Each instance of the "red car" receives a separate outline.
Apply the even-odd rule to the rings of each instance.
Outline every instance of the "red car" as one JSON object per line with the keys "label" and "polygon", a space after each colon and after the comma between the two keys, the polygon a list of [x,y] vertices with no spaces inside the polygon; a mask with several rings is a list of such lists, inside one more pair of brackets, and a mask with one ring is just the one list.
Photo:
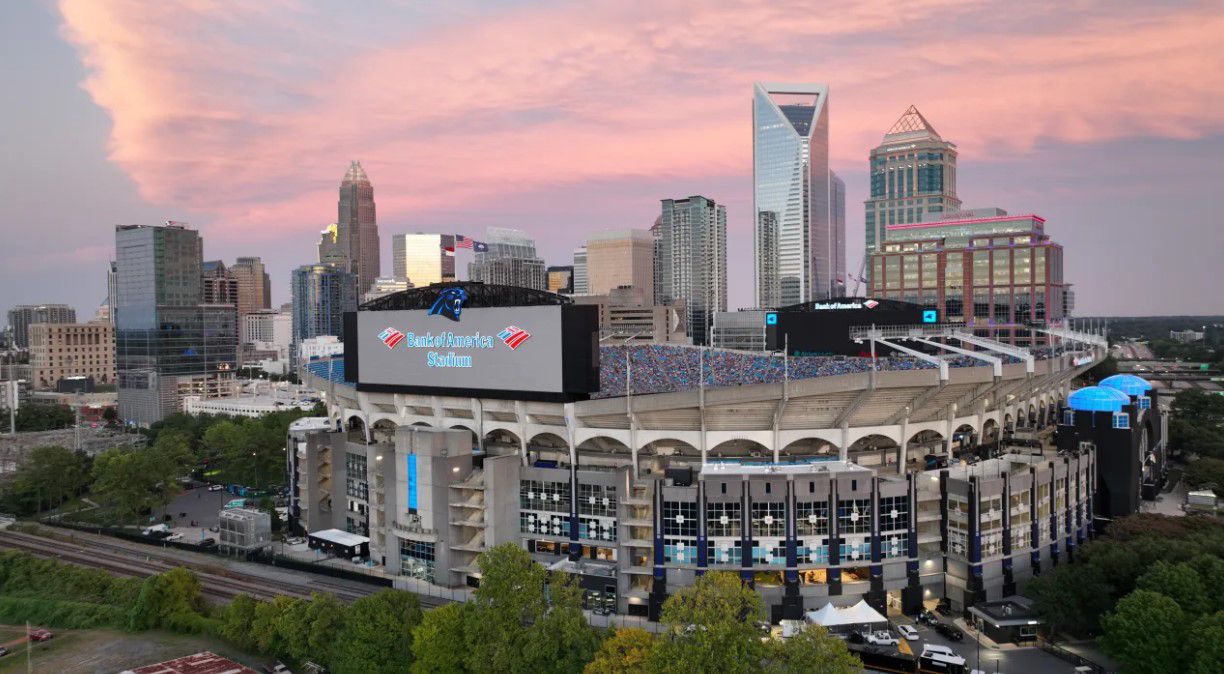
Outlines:
{"label": "red car", "polygon": [[29,635],[30,640],[36,642],[43,642],[53,638],[53,634],[50,630],[40,628],[32,630]]}

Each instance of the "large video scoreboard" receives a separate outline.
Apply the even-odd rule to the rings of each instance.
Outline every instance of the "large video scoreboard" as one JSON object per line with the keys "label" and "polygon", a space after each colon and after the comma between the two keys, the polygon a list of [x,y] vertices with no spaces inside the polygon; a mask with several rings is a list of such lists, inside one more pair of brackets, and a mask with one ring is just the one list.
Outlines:
{"label": "large video scoreboard", "polygon": [[831,355],[870,356],[867,345],[855,343],[849,336],[850,327],[875,325],[882,326],[930,324],[939,322],[937,312],[923,309],[915,304],[894,300],[853,297],[818,301],[768,312],[765,316],[766,345],[769,350],[780,350],[786,347],[792,356],[827,356]]}

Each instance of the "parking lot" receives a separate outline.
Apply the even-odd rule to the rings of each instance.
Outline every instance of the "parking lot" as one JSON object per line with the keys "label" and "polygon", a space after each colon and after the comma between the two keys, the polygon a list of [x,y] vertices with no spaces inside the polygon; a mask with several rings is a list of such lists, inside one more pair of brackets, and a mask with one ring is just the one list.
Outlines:
{"label": "parking lot", "polygon": [[937,633],[933,627],[915,622],[911,617],[894,618],[894,623],[912,625],[917,631],[920,639],[913,641],[903,641],[916,656],[922,653],[924,644],[934,644],[948,647],[966,659],[966,667],[970,670],[977,669],[988,674],[1025,674],[1032,672],[1059,674],[1074,674],[1074,666],[1034,646],[995,645],[984,638],[979,646],[974,633],[968,630],[962,620],[951,621],[945,616],[939,616],[942,622],[952,622],[965,633],[963,641],[952,641]]}

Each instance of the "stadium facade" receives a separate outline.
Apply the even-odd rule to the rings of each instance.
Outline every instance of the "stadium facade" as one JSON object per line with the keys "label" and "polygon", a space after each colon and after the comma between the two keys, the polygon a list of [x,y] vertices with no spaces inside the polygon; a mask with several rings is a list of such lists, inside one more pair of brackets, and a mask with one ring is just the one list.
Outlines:
{"label": "stadium facade", "polygon": [[[501,542],[522,545],[540,562],[577,575],[591,603],[656,618],[665,597],[709,570],[736,570],[761,593],[775,618],[798,617],[805,608],[867,599],[874,607],[912,612],[944,598],[957,610],[1014,593],[1029,578],[1069,559],[1094,532],[1099,452],[1088,439],[1063,452],[1014,447],[1016,437],[1034,438],[1060,420],[1075,377],[1103,357],[1106,342],[1098,335],[1051,328],[1060,345],[1034,352],[974,337],[973,351],[949,328],[914,326],[910,332],[878,330],[862,336],[867,341],[947,340],[945,353],[881,358],[805,358],[667,345],[598,347],[598,384],[573,375],[543,396],[550,373],[536,362],[521,376],[540,380],[514,387],[536,391],[525,397],[491,389],[437,395],[432,370],[414,370],[398,387],[362,382],[370,373],[382,383],[390,366],[361,350],[361,360],[310,362],[303,377],[326,395],[329,418],[308,422],[290,433],[291,524],[307,531],[340,528],[370,536],[370,557],[388,573],[455,587],[479,584],[478,554]],[[356,325],[402,324],[420,344],[424,326],[443,326],[439,316],[416,312],[446,288],[415,289],[365,305]],[[477,326],[493,311],[568,304],[564,297],[466,285],[470,302],[461,319]],[[1163,451],[1156,406],[1126,406],[1133,434],[1147,434],[1144,448]],[[379,348],[404,359],[424,358],[417,348],[390,346],[386,329],[378,337],[359,331],[346,335],[347,349]],[[521,353],[497,348],[474,354],[473,366],[500,376]],[[569,346],[555,350],[564,363]]]}

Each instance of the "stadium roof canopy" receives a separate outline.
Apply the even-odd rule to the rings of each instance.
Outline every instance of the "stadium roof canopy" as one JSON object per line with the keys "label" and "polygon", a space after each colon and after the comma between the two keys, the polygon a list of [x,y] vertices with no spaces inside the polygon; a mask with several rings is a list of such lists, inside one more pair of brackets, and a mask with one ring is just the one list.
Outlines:
{"label": "stadium roof canopy", "polygon": [[1080,388],[1070,394],[1067,401],[1070,408],[1077,411],[1101,411],[1116,412],[1121,411],[1122,407],[1130,403],[1129,397],[1117,389],[1099,386]]}
{"label": "stadium roof canopy", "polygon": [[464,308],[487,308],[517,306],[543,306],[572,304],[571,298],[542,290],[513,286],[490,284],[473,281],[434,283],[428,286],[401,291],[371,300],[361,305],[360,309],[364,311],[407,310],[429,310],[434,304],[443,290],[451,288],[461,289],[468,295],[463,304]]}
{"label": "stadium roof canopy", "polygon": [[1100,387],[1111,388],[1120,391],[1128,396],[1141,396],[1153,388],[1151,384],[1143,378],[1130,374],[1116,374],[1102,380],[1099,384]]}

